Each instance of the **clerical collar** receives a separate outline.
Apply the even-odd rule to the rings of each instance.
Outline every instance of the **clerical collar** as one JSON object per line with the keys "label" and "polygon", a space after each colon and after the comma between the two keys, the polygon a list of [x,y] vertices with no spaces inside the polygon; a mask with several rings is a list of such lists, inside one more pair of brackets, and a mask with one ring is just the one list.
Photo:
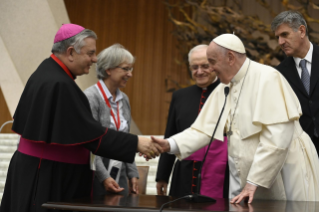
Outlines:
{"label": "clerical collar", "polygon": [[249,59],[247,57],[245,61],[237,73],[233,78],[231,81],[233,83],[237,83],[241,80],[242,80],[245,75],[246,74],[249,63]]}
{"label": "clerical collar", "polygon": [[312,63],[313,47],[313,45],[310,41],[310,47],[308,51],[306,56],[303,58],[293,57],[294,60],[297,67],[299,67],[300,61],[303,59],[305,59],[307,62]]}
{"label": "clerical collar", "polygon": [[[212,83],[207,87],[202,88],[202,90],[207,90],[208,88],[208,87],[212,86],[216,81],[217,83],[218,77],[216,76]],[[198,87],[199,87],[199,86],[198,85]],[[201,87],[200,86],[200,88],[201,88]]]}
{"label": "clerical collar", "polygon": [[212,83],[212,84],[216,82],[218,79],[218,77],[216,76],[213,82]]}
{"label": "clerical collar", "polygon": [[57,57],[53,54],[52,53],[50,57],[53,59],[53,60],[59,64],[62,69],[66,72],[71,79],[75,80],[76,77],[72,74],[64,63]]}

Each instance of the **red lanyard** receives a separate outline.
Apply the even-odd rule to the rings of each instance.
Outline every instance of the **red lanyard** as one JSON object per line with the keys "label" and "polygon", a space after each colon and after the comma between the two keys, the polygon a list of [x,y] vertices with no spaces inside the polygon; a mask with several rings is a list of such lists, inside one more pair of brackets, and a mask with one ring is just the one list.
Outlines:
{"label": "red lanyard", "polygon": [[116,121],[114,114],[108,99],[100,82],[97,83],[97,84],[102,94],[107,105],[110,109],[110,112],[113,119],[115,123],[117,130],[119,130],[121,122],[120,123],[119,109],[119,105],[117,101],[117,120],[119,121]]}

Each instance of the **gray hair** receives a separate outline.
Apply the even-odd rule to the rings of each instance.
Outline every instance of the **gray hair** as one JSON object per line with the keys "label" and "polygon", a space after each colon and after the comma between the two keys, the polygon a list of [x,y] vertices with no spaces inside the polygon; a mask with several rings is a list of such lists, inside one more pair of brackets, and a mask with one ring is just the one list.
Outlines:
{"label": "gray hair", "polygon": [[192,53],[201,49],[207,49],[208,47],[209,46],[205,44],[201,44],[199,45],[198,45],[194,47],[189,51],[188,56],[188,60],[190,64],[190,60]]}
{"label": "gray hair", "polygon": [[73,46],[75,50],[78,54],[80,54],[81,48],[86,44],[84,40],[84,39],[89,37],[92,38],[97,39],[97,35],[93,31],[88,29],[84,29],[83,31],[76,35],[65,40],[55,43],[52,48],[51,52],[53,53],[62,54],[60,53],[65,53],[70,46]]}
{"label": "gray hair", "polygon": [[271,24],[271,30],[274,31],[282,24],[286,24],[296,32],[302,24],[306,29],[306,34],[308,37],[308,33],[307,24],[305,20],[301,14],[297,11],[289,10],[291,11],[286,11],[282,12],[274,18],[274,19]]}
{"label": "gray hair", "polygon": [[120,44],[113,44],[113,45],[105,49],[98,54],[97,66],[96,70],[98,79],[104,79],[108,77],[108,75],[106,72],[106,70],[114,68],[124,62],[125,62],[129,64],[133,64],[135,61],[135,59],[131,53],[127,50]]}

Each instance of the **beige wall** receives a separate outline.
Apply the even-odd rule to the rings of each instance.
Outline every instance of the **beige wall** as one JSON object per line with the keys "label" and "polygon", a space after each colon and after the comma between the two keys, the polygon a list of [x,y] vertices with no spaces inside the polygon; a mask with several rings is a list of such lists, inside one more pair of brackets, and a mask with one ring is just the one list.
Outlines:
{"label": "beige wall", "polygon": [[[49,4],[48,1],[38,0],[16,0],[12,1],[4,0],[0,0],[0,64],[1,62],[0,71],[1,76],[0,81],[0,86],[2,90],[4,98],[6,102],[11,115],[12,117],[23,89],[28,79],[43,59],[47,58],[50,54],[54,36],[57,30],[57,25],[54,15],[59,18],[57,21],[62,22],[60,17],[64,17],[68,22],[68,17],[64,5],[63,0],[54,0],[54,3]],[[59,11],[53,14],[54,9],[59,9]],[[54,6],[52,10],[50,4]],[[64,10],[60,10],[63,5]]]}
{"label": "beige wall", "polygon": [[[50,56],[55,34],[62,23],[70,23],[63,0],[16,0],[12,1],[6,0],[0,0],[0,60],[1,64],[0,69],[1,76],[0,81],[0,85],[12,116],[23,88],[30,76],[42,61],[46,58]],[[88,86],[86,77],[80,77],[76,81],[82,89]],[[94,76],[91,81],[95,80]]]}
{"label": "beige wall", "polygon": [[50,55],[50,51],[57,28],[55,20],[47,1],[35,0],[17,0],[11,1],[5,0],[1,0],[0,15],[0,25],[1,23],[0,34],[4,43],[24,86],[30,75],[37,67],[42,60]]}
{"label": "beige wall", "polygon": [[[8,116],[12,118],[14,112],[20,96],[24,87],[19,75],[8,51],[3,41],[1,35],[0,37],[0,77],[0,88],[2,91],[2,93],[0,101],[1,105],[0,110],[0,125],[6,121]],[[9,112],[11,114],[5,114]]]}

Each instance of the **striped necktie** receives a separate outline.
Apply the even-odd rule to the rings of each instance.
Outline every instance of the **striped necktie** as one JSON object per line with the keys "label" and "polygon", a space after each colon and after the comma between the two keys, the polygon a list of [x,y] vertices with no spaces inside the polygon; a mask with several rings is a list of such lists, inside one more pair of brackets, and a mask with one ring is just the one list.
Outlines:
{"label": "striped necktie", "polygon": [[301,80],[308,94],[309,94],[310,86],[310,77],[309,72],[306,66],[306,60],[302,59],[304,60],[301,60],[299,66],[301,67],[302,71],[301,76]]}

